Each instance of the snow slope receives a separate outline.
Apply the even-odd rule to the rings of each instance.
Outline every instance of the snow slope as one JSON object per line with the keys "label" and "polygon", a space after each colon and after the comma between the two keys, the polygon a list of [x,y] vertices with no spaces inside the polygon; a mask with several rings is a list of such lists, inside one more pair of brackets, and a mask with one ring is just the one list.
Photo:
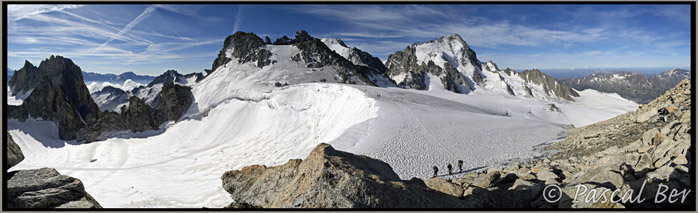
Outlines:
{"label": "snow slope", "polygon": [[293,158],[304,158],[318,143],[331,141],[341,135],[348,127],[374,117],[377,109],[372,99],[366,97],[356,89],[342,85],[320,84],[306,84],[270,91],[263,100],[251,101],[239,100],[234,98],[223,101],[207,112],[207,116],[196,119],[185,119],[170,125],[164,133],[142,138],[112,138],[105,141],[83,144],[58,140],[55,124],[43,121],[18,122],[10,119],[8,130],[25,154],[26,159],[11,170],[53,167],[63,174],[78,178],[83,181],[88,192],[92,195],[105,207],[221,207],[233,202],[221,187],[220,176],[225,171],[253,164],[277,165]]}

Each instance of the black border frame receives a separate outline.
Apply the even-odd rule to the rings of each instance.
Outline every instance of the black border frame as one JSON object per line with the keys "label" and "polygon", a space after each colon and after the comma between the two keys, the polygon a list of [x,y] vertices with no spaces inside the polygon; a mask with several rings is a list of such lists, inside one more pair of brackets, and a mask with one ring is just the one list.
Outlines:
{"label": "black border frame", "polygon": [[[403,2],[377,1],[369,1],[359,2],[342,0],[338,1],[302,1],[292,2],[282,1],[240,2],[232,1],[228,2],[214,1],[194,1],[190,0],[182,1],[135,1],[131,0],[123,1],[32,1],[12,1],[2,1],[3,23],[2,52],[5,57],[2,58],[3,74],[3,85],[2,92],[7,95],[7,37],[7,4],[86,4],[90,5],[101,4],[496,4],[525,5],[538,4],[542,5],[559,4],[565,5],[578,4],[582,5],[589,4],[627,4],[631,5],[656,4],[689,4],[691,8],[691,103],[692,111],[696,101],[695,93],[696,73],[696,1],[601,1],[597,0],[587,1],[547,1],[543,2],[529,1],[461,1],[423,1],[425,0]],[[287,208],[269,209],[233,209],[213,208],[115,208],[93,209],[7,209],[8,193],[2,193],[2,211],[44,211],[48,210],[57,211],[125,211],[129,210],[158,211],[200,211],[204,210],[211,211],[276,211],[280,210],[291,211],[361,211],[369,210],[392,211],[483,211],[509,211],[513,210],[522,211],[659,211],[696,211],[696,174],[695,129],[696,125],[695,121],[696,113],[691,112],[691,145],[689,149],[693,166],[690,170],[692,190],[688,198],[694,202],[693,207],[672,209],[547,209],[525,208],[488,208],[466,209],[459,208],[447,209],[436,209],[432,208],[418,209],[393,208],[379,209],[374,208],[360,209],[291,209]],[[7,192],[8,175],[7,152],[2,151],[3,161],[3,180],[2,191]],[[7,96],[3,95],[3,104],[2,108],[3,118],[2,125],[7,132]],[[7,138],[3,137],[2,149],[7,150]]]}

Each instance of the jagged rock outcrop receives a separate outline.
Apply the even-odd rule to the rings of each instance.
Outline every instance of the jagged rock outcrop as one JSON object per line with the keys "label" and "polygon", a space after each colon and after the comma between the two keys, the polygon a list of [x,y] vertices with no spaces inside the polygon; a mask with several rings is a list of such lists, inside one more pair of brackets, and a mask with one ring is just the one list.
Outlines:
{"label": "jagged rock outcrop", "polygon": [[[450,181],[451,185],[463,187],[463,201],[478,207],[493,208],[644,208],[668,209],[694,207],[694,192],[688,192],[692,189],[690,170],[692,166],[691,140],[694,134],[691,121],[691,86],[689,80],[684,80],[673,89],[634,112],[621,115],[609,120],[575,129],[568,130],[570,135],[563,141],[553,144],[545,149],[561,151],[552,156],[530,161],[524,164],[517,162],[504,169],[488,169],[484,172],[470,172]],[[543,194],[543,188],[551,184],[558,185],[561,189],[560,200],[551,203],[546,201]],[[659,183],[671,190],[675,189],[678,196],[672,204],[666,199],[657,203],[653,202],[658,192],[662,194]],[[447,182],[441,181],[440,189],[449,189]],[[638,121],[637,117],[649,113],[648,118]],[[629,202],[637,199],[640,194],[644,202]],[[682,195],[688,196],[681,203]],[[670,191],[665,191],[664,195],[669,196]],[[621,201],[616,203],[610,199]]]}
{"label": "jagged rock outcrop", "polygon": [[153,108],[143,100],[135,96],[128,97],[128,105],[122,106],[120,113],[112,112],[104,112],[102,118],[94,124],[81,131],[82,139],[89,141],[94,141],[109,136],[110,132],[129,130],[133,132],[141,132],[149,130],[158,130],[163,123],[170,120],[177,121],[186,111],[193,102],[193,96],[189,87],[176,84],[172,82],[167,82],[161,87],[158,101]]}
{"label": "jagged rock outcrop", "polygon": [[553,95],[571,101],[575,100],[571,97],[579,97],[579,95],[576,91],[569,87],[560,83],[552,77],[545,74],[541,72],[537,68],[532,70],[525,70],[516,74],[526,81],[532,83],[542,86],[544,91],[548,95]]}
{"label": "jagged rock outcrop", "polygon": [[25,158],[20,148],[14,141],[9,133],[10,132],[6,132],[7,144],[7,148],[6,152],[7,158],[6,157],[8,167],[6,168],[10,168],[16,165],[20,162]]}
{"label": "jagged rock outcrop", "polygon": [[381,75],[380,73],[375,73],[373,69],[366,66],[358,66],[349,61],[345,58],[329,48],[319,39],[309,36],[307,32],[303,30],[296,32],[296,37],[290,44],[298,48],[301,52],[292,58],[295,60],[304,62],[308,68],[320,68],[332,65],[339,67],[334,71],[337,77],[336,81],[342,83],[361,83],[369,85],[376,86],[376,83],[372,80]]}
{"label": "jagged rock outcrop", "polygon": [[83,183],[78,179],[68,176],[62,175],[52,168],[41,168],[43,169],[13,171],[8,173],[7,188],[6,194],[8,198],[6,208],[11,209],[34,209],[57,208],[102,208],[100,204],[88,193],[85,191]]}
{"label": "jagged rock outcrop", "polygon": [[273,63],[269,58],[272,54],[267,49],[259,48],[266,45],[264,41],[254,33],[247,33],[239,31],[229,36],[225,39],[223,49],[219,52],[218,57],[214,60],[211,71],[215,71],[219,67],[231,61],[233,57],[238,59],[238,63],[244,63],[253,61],[257,61],[257,66],[260,68]]}
{"label": "jagged rock outcrop", "polygon": [[13,77],[11,81],[11,88],[15,88],[13,94],[31,91],[31,93],[19,107],[8,107],[8,115],[12,118],[23,120],[29,117],[41,118],[59,123],[59,138],[68,140],[77,138],[75,132],[80,129],[97,121],[101,115],[98,105],[93,101],[88,90],[83,81],[81,69],[70,60],[61,56],[51,56],[49,59],[42,61],[38,69],[26,61],[25,67],[19,70]]}
{"label": "jagged rock outcrop", "polygon": [[191,88],[189,87],[179,85],[169,82],[171,83],[165,83],[162,88],[159,101],[154,109],[154,114],[153,116],[157,125],[169,120],[177,121],[187,110],[193,101],[193,96],[191,92]]}
{"label": "jagged rock outcrop", "polygon": [[[181,78],[192,79],[197,76],[180,75],[175,71],[169,71],[157,78],[163,83],[157,83],[157,94],[145,94],[153,98],[149,104],[139,97],[133,96],[127,98],[129,94],[116,88],[106,87],[101,91],[94,94],[96,99],[109,103],[113,102],[113,108],[120,107],[120,112],[109,111],[101,112],[96,108],[98,113],[94,116],[91,107],[97,106],[91,96],[83,97],[83,95],[88,94],[86,87],[80,75],[81,71],[71,60],[53,56],[48,60],[43,62],[38,70],[49,74],[44,75],[33,88],[31,93],[20,106],[8,106],[8,117],[23,121],[31,117],[57,122],[59,138],[66,140],[84,140],[88,142],[94,141],[103,136],[105,132],[110,134],[115,132],[126,131],[140,132],[152,129],[157,130],[161,124],[169,120],[178,120],[189,107],[194,100],[190,88],[175,83]],[[75,99],[85,101],[75,104]],[[17,82],[22,82],[20,77],[16,77]],[[78,81],[67,79],[74,78]],[[64,92],[70,90],[69,94]],[[80,112],[87,112],[85,115]]]}
{"label": "jagged rock outcrop", "polygon": [[19,94],[23,94],[32,91],[41,78],[45,74],[35,66],[28,61],[25,60],[24,66],[20,69],[15,71],[13,75],[8,83],[8,85],[12,91],[11,95],[15,96]]}
{"label": "jagged rock outcrop", "polygon": [[[375,86],[395,86],[383,73],[384,69],[377,58],[373,58],[370,54],[360,51],[356,52],[358,59],[365,59],[368,64],[355,64],[331,49],[319,39],[313,37],[303,30],[297,31],[294,39],[285,36],[277,40],[271,45],[265,44],[264,40],[253,33],[238,32],[226,39],[226,43],[214,63],[214,68],[220,67],[234,59],[239,63],[255,62],[258,68],[276,64],[276,60],[283,60],[285,66],[294,67],[298,70],[307,70],[307,72],[290,73],[294,69],[283,69],[290,72],[270,76],[264,75],[258,80],[265,84],[279,82],[280,84],[289,83],[331,82],[368,85]],[[271,60],[272,50],[280,50],[275,52],[275,59]]]}
{"label": "jagged rock outcrop", "polygon": [[291,160],[284,165],[269,167],[257,165],[245,167],[240,170],[228,171],[222,175],[223,187],[236,202],[229,207],[296,208],[455,208],[468,206],[455,197],[428,188],[423,181],[415,178],[409,181],[400,180],[398,176],[388,164],[372,158],[352,154],[336,150],[327,144],[319,144],[305,160]]}
{"label": "jagged rock outcrop", "polygon": [[87,125],[81,117],[74,105],[67,101],[68,97],[64,94],[62,89],[54,85],[48,75],[44,75],[36,86],[32,93],[24,101],[21,106],[16,106],[8,107],[8,117],[17,119],[23,121],[30,117],[53,121],[57,122],[59,138],[68,140],[77,138],[77,131],[83,128]]}
{"label": "jagged rock outcrop", "polygon": [[380,74],[386,73],[387,69],[383,63],[379,58],[373,56],[367,52],[361,50],[355,47],[349,47],[340,39],[330,39],[324,38],[320,40],[327,46],[331,49],[351,62],[355,65],[360,66],[366,66],[374,70],[375,73]]}
{"label": "jagged rock outcrop", "polygon": [[14,88],[11,94],[15,95],[19,93],[23,93],[34,90],[44,76],[48,76],[52,85],[57,90],[61,90],[65,97],[65,99],[80,115],[81,119],[88,123],[94,122],[99,118],[100,114],[99,108],[92,100],[82,77],[82,72],[79,66],[75,65],[72,60],[58,56],[51,56],[50,58],[41,62],[39,68],[35,67],[27,61],[22,69],[18,70],[10,82],[10,87]]}
{"label": "jagged rock outcrop", "polygon": [[641,104],[646,104],[663,94],[666,91],[672,88],[684,79],[690,79],[690,71],[681,69],[673,69],[656,75],[648,76],[638,73],[624,71],[610,72],[601,72],[578,78],[562,79],[558,80],[562,83],[578,90],[591,89],[609,93],[616,93],[623,97],[634,101]]}

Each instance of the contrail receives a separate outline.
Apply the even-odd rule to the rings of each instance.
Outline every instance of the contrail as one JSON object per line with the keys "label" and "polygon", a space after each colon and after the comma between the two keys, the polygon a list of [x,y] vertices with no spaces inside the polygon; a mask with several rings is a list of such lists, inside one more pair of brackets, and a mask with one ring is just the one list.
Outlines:
{"label": "contrail", "polygon": [[112,36],[106,41],[93,51],[91,53],[95,53],[99,50],[105,46],[110,42],[114,40],[115,37],[120,36],[125,33],[129,31],[136,25],[142,21],[149,16],[149,14],[153,12],[156,8],[159,5],[152,5],[147,8],[137,17],[129,23],[116,34],[116,35]]}
{"label": "contrail", "polygon": [[234,26],[233,33],[237,32],[242,21],[242,15],[241,17],[243,5],[239,5],[237,14],[236,15]]}

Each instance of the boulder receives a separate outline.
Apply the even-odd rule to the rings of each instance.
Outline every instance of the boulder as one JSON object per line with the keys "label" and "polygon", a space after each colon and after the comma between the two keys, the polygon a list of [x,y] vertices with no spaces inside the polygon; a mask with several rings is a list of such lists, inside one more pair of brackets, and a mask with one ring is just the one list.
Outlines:
{"label": "boulder", "polygon": [[9,179],[7,182],[7,191],[5,192],[8,198],[7,209],[13,209],[58,208],[102,208],[100,204],[85,191],[83,183],[78,179],[68,176],[62,175],[52,168],[42,168],[43,169],[13,171],[8,173]]}
{"label": "boulder", "polygon": [[641,123],[643,123],[647,121],[659,112],[657,108],[650,108],[642,112],[640,112],[636,117],[636,122]]}
{"label": "boulder", "polygon": [[24,161],[24,156],[20,148],[13,140],[9,132],[6,132],[7,142],[7,148],[6,152],[7,156],[7,160],[8,168],[10,168],[16,165],[22,161],[23,159]]}
{"label": "boulder", "polygon": [[653,140],[656,135],[656,134],[660,133],[658,129],[656,128],[654,128],[650,130],[643,133],[642,138],[642,145],[647,146],[655,145],[657,144],[655,140],[654,142]]}
{"label": "boulder", "polygon": [[493,184],[496,180],[500,178],[501,174],[499,171],[495,170],[488,170],[487,174],[481,175],[474,180],[471,185],[476,186],[482,188],[486,188]]}
{"label": "boulder", "polygon": [[523,199],[527,201],[531,201],[537,198],[541,195],[543,189],[543,185],[530,181],[519,179],[518,179],[514,182],[513,186],[507,190],[519,192],[521,195],[518,197],[523,197]]}
{"label": "boulder", "polygon": [[222,176],[223,187],[237,203],[266,208],[459,208],[468,207],[465,203],[453,196],[428,188],[423,181],[416,179],[405,181],[401,180],[388,164],[375,159],[336,150],[329,145],[322,143],[317,146],[305,160],[291,160],[283,165],[271,167],[256,165],[245,167],[240,170],[226,171]]}
{"label": "boulder", "polygon": [[448,181],[441,178],[431,178],[424,181],[425,183],[428,187],[441,192],[452,195],[452,196],[459,197],[463,196],[463,188],[453,183]]}
{"label": "boulder", "polygon": [[613,186],[606,186],[609,188],[615,189],[619,188],[623,185],[624,181],[623,177],[618,170],[616,166],[605,166],[603,167],[598,167],[590,170],[585,173],[577,178],[576,178],[574,182],[579,183],[595,183],[604,185],[610,184]]}

